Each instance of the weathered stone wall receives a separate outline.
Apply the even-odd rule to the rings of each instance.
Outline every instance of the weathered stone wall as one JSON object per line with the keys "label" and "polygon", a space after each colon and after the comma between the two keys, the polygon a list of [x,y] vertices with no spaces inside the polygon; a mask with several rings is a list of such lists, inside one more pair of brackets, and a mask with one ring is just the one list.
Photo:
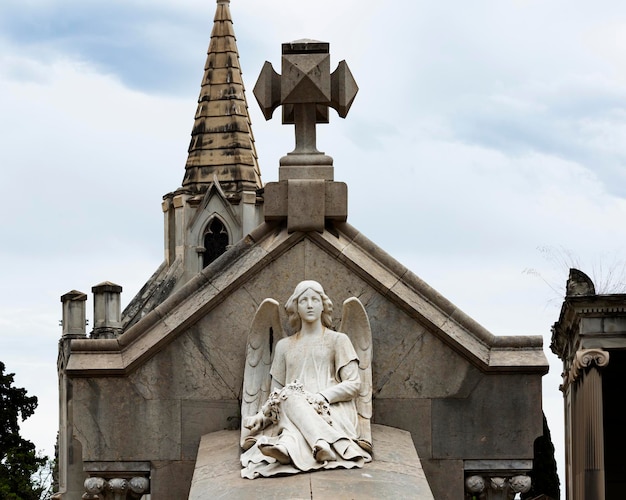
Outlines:
{"label": "weathered stone wall", "polygon": [[[236,289],[223,296],[223,300],[196,323],[188,325],[153,356],[127,376],[72,379],[74,435],[82,442],[82,461],[150,461],[154,498],[186,498],[200,437],[208,432],[239,427],[239,401],[243,378],[246,337],[256,308],[265,297],[273,297],[283,303],[302,279],[314,279],[322,283],[335,305],[334,318],[339,322],[342,300],[357,295],[369,313],[374,345],[373,384],[375,423],[398,427],[410,431],[436,499],[463,498],[463,459],[532,459],[533,440],[542,433],[541,404],[541,374],[485,373],[417,320],[415,315],[383,295],[364,278],[308,239],[304,239],[274,260]],[[190,302],[181,307],[200,307]]]}

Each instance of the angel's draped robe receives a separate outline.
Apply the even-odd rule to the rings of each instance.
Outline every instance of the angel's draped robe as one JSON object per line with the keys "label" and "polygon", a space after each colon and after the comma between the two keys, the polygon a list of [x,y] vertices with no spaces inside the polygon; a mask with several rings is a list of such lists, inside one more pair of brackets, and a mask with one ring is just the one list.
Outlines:
{"label": "angel's draped robe", "polygon": [[[311,338],[300,333],[280,340],[277,344],[271,371],[273,387],[281,388],[297,380],[308,393],[321,393],[330,404],[330,425],[311,405],[303,395],[293,394],[280,403],[279,422],[263,434],[269,435],[266,442],[283,445],[288,451],[293,464],[283,465],[262,454],[256,444],[241,455],[242,477],[251,479],[260,476],[267,476],[319,469],[360,467],[371,459],[370,455],[356,444],[355,440],[359,437],[358,416],[355,402],[360,386],[358,358],[349,337],[343,333],[325,329],[323,335]],[[337,460],[323,463],[317,462],[313,455],[313,448],[318,439],[328,441],[337,456]]]}

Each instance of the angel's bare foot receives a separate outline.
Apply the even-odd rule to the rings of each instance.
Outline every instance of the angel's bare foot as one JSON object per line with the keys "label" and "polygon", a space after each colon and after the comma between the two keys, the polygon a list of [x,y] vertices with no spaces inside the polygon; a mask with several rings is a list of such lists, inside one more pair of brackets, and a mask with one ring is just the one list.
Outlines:
{"label": "angel's bare foot", "polygon": [[242,446],[242,450],[246,451],[252,447],[257,441],[256,437],[249,436],[244,439]]}
{"label": "angel's bare foot", "polygon": [[366,451],[371,454],[372,452],[372,446],[371,442],[364,440],[361,439],[357,440],[357,442],[360,447]]}
{"label": "angel's bare foot", "polygon": [[329,443],[323,440],[318,440],[315,445],[313,450],[313,454],[316,461],[322,463],[328,461],[335,461],[337,458],[330,446]]}
{"label": "angel's bare foot", "polygon": [[281,464],[286,465],[292,462],[287,450],[284,446],[279,444],[273,445],[269,443],[263,443],[259,445],[259,449],[261,453],[267,456],[271,457],[275,459]]}
{"label": "angel's bare foot", "polygon": [[363,450],[354,442],[350,441],[347,447],[342,453],[342,457],[347,460],[354,460],[363,457]]}

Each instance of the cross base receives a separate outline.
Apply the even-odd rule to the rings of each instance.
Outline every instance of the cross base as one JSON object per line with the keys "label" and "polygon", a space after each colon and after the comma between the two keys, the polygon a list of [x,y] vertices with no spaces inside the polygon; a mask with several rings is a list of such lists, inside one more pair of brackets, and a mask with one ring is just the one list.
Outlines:
{"label": "cross base", "polygon": [[302,231],[314,231],[323,232],[326,220],[343,222],[347,221],[347,185],[342,182],[337,182],[321,179],[291,179],[268,183],[265,187],[265,199],[264,208],[266,221],[273,221],[287,219],[287,227],[289,232]]}
{"label": "cross base", "polygon": [[315,153],[300,153],[292,152],[280,158],[280,166],[313,166],[317,165],[328,166],[333,166],[333,158],[321,152]]}
{"label": "cross base", "polygon": [[320,180],[333,181],[334,172],[332,166],[322,166],[300,165],[296,164],[292,166],[286,166],[282,165],[279,170],[279,181],[285,181],[289,179],[305,179]]}

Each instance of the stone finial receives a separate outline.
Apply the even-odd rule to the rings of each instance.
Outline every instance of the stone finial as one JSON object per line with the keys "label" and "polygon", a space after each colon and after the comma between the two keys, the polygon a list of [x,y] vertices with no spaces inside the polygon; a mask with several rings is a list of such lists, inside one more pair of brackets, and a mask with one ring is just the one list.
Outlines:
{"label": "stone finial", "polygon": [[121,315],[121,297],[122,287],[113,283],[107,281],[91,288],[94,295],[94,326],[91,338],[114,338],[120,334],[122,330]]}
{"label": "stone finial", "polygon": [[595,295],[595,288],[593,282],[588,275],[577,269],[571,267],[566,286],[566,296],[578,296]]}
{"label": "stone finial", "polygon": [[[332,158],[317,150],[316,143],[316,123],[328,123],[328,107],[334,108],[342,118],[345,118],[358,91],[356,83],[345,61],[341,61],[335,71],[331,75],[330,66],[329,43],[304,39],[282,44],[282,76],[276,73],[269,62],[265,63],[254,89],[254,93],[266,119],[270,120],[276,107],[283,106],[283,124],[295,124],[296,145],[294,151],[280,159],[281,178],[310,178],[332,180]],[[287,175],[283,175],[283,167],[309,167],[301,171],[289,169]],[[314,166],[318,167],[316,174],[311,173]]]}
{"label": "stone finial", "polygon": [[266,119],[270,119],[275,109],[282,105],[283,123],[295,125],[296,146],[293,151],[280,159],[279,183],[268,183],[265,188],[264,212],[266,221],[286,219],[288,231],[323,231],[327,221],[345,221],[347,217],[347,187],[344,183],[334,182],[333,159],[316,149],[316,123],[328,123],[328,107],[334,108],[342,118],[346,116],[358,91],[356,83],[345,61],[340,62],[337,69],[331,74],[330,66],[329,43],[312,40],[300,40],[282,45],[282,76],[273,70],[271,63],[266,62],[254,89],[254,93]]}
{"label": "stone finial", "polygon": [[86,306],[87,294],[76,290],[73,290],[61,296],[62,308],[62,338],[84,338],[86,335]]}

